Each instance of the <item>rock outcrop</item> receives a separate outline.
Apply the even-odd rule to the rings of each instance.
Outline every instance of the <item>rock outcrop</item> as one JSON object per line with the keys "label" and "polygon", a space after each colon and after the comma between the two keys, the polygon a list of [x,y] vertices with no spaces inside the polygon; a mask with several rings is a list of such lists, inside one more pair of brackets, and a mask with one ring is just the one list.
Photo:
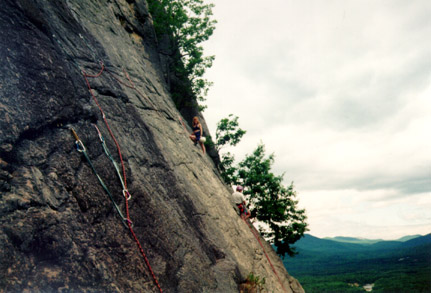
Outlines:
{"label": "rock outcrop", "polygon": [[[268,292],[283,292],[283,288],[264,255],[262,249],[247,226],[238,216],[230,200],[230,190],[221,180],[212,160],[190,141],[166,87],[151,19],[145,1],[131,0],[2,0],[0,8],[0,160],[0,292],[154,292],[158,290],[134,239],[117,212],[82,153],[78,152],[70,128],[74,128],[84,144],[95,168],[124,214],[126,209],[122,186],[114,166],[105,154],[94,125],[98,126],[115,161],[121,164],[115,142],[110,135],[98,106],[89,91],[90,86],[120,147],[125,169],[127,187],[132,197],[128,202],[133,229],[164,292],[236,292],[249,273],[265,278]],[[298,282],[288,275],[274,251],[265,243],[266,249],[286,291],[304,292]],[[98,77],[87,77],[88,85],[82,72]]]}

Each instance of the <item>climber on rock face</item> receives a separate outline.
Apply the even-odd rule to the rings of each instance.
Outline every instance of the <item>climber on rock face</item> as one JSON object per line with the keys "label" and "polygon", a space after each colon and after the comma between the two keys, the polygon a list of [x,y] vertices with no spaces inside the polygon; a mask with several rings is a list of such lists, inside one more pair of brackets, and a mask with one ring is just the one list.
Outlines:
{"label": "climber on rock face", "polygon": [[244,219],[248,219],[250,216],[251,215],[246,206],[246,203],[245,198],[242,192],[243,192],[243,187],[239,185],[236,187],[236,191],[232,193],[232,195],[233,199],[239,210],[241,218]]}
{"label": "climber on rock face", "polygon": [[202,134],[203,134],[202,126],[197,116],[196,115],[193,119],[192,124],[193,132],[190,136],[190,138],[195,144],[199,143],[201,147],[204,154],[206,152],[204,144],[202,140],[203,140]]}

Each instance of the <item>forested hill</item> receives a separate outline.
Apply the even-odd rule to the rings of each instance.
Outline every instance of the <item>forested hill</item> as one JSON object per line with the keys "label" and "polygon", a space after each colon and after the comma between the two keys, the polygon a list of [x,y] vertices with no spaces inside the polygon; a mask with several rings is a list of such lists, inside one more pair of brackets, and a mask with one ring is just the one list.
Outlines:
{"label": "forested hill", "polygon": [[362,286],[369,284],[374,284],[373,292],[430,292],[431,288],[431,233],[429,235],[404,238],[394,241],[378,241],[363,239],[344,238],[338,237],[334,240],[317,238],[311,235],[307,235],[295,244],[299,254],[293,258],[285,259],[284,263],[288,271],[298,277],[306,292],[363,292]]}
{"label": "forested hill", "polygon": [[271,263],[267,259],[262,248],[247,225],[238,216],[230,199],[232,189],[223,183],[211,159],[190,141],[190,111],[179,111],[172,99],[167,82],[166,57],[155,34],[152,17],[144,0],[1,0],[0,10],[0,292],[237,292],[241,283],[251,274],[265,280],[268,292],[304,292],[299,283],[287,273],[280,259],[268,244],[263,243]]}
{"label": "forested hill", "polygon": [[411,238],[406,238],[407,240],[402,239],[389,241],[381,240],[362,239],[356,238],[337,237],[333,239],[329,238],[322,239],[308,234],[294,245],[298,251],[311,251],[333,253],[351,252],[370,251],[379,250],[400,249],[423,245],[431,245],[431,233],[424,236],[418,236]]}

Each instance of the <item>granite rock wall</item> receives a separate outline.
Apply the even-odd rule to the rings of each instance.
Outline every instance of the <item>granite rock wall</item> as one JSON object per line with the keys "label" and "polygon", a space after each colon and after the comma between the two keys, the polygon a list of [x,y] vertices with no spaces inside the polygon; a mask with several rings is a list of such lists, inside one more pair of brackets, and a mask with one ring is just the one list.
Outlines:
{"label": "granite rock wall", "polygon": [[[0,8],[0,292],[157,292],[157,288],[148,268],[133,238],[82,153],[77,151],[71,128],[76,131],[99,175],[106,185],[123,214],[127,212],[123,188],[113,164],[105,154],[95,126],[99,128],[114,159],[121,167],[119,153],[104,121],[101,108],[121,150],[127,187],[132,199],[127,202],[134,231],[164,292],[238,292],[239,286],[250,272],[265,279],[268,292],[284,292],[257,241],[247,226],[238,216],[230,198],[231,190],[221,180],[212,160],[191,142],[181,117],[170,97],[161,68],[157,42],[145,1],[117,0],[3,0]],[[287,292],[304,292],[298,282],[287,274],[279,258],[265,242],[266,249]]]}

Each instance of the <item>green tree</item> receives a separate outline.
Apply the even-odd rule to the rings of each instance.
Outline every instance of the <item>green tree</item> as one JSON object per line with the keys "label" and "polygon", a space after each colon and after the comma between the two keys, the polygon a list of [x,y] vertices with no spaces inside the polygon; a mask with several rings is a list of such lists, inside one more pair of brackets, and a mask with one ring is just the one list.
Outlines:
{"label": "green tree", "polygon": [[[237,171],[237,184],[242,184],[244,187],[244,193],[249,201],[252,216],[256,216],[258,220],[266,224],[269,229],[260,231],[265,238],[276,246],[278,254],[283,256],[287,253],[290,257],[296,253],[292,245],[302,237],[307,230],[307,226],[305,210],[298,208],[293,183],[286,187],[282,183],[284,174],[278,177],[272,173],[271,168],[274,162],[274,154],[266,156],[264,145],[260,144],[252,154],[247,156],[243,161],[239,163]],[[234,181],[235,176],[231,176]]]}
{"label": "green tree", "polygon": [[[246,131],[239,128],[238,116],[233,116],[233,114],[229,114],[227,118],[223,118],[217,123],[215,148],[218,153],[223,147],[227,145],[236,146],[240,141]],[[235,161],[234,154],[228,152],[221,155],[221,159],[220,161],[219,168],[221,171],[221,176],[227,184],[233,184],[238,181],[237,171],[237,167],[234,166]]]}
{"label": "green tree", "polygon": [[224,118],[220,120],[217,124],[216,133],[216,150],[218,151],[227,144],[234,146],[238,144],[243,136],[247,132],[239,128],[238,117],[233,115],[229,113],[228,118]]}
{"label": "green tree", "polygon": [[200,44],[208,39],[214,33],[216,21],[212,19],[212,9],[215,4],[205,4],[203,0],[148,0],[149,10],[153,18],[153,22],[158,40],[169,38],[169,52],[164,52],[171,56],[174,60],[172,69],[180,79],[187,79],[191,84],[186,86],[193,92],[198,101],[204,101],[209,87],[212,83],[203,78],[206,69],[211,67],[215,56],[204,56],[203,52],[203,48]]}
{"label": "green tree", "polygon": [[[227,184],[234,185],[243,185],[245,195],[249,201],[251,214],[266,225],[269,229],[260,231],[264,237],[276,246],[278,254],[285,256],[285,254],[292,256],[296,253],[292,245],[301,238],[307,230],[307,227],[305,210],[299,209],[297,205],[296,194],[293,183],[286,187],[282,184],[284,175],[278,176],[274,175],[271,169],[274,162],[274,155],[265,156],[265,146],[261,143],[251,155],[247,155],[243,161],[236,165],[234,155],[228,152],[221,155],[221,162],[219,166],[221,171],[221,176]],[[227,144],[233,146],[237,145],[246,132],[239,127],[238,117],[231,114],[228,117],[221,120],[217,123],[216,136],[216,148],[218,152]]]}
{"label": "green tree", "polygon": [[237,168],[234,164],[235,160],[234,155],[229,152],[228,152],[221,155],[221,163],[220,161],[219,167],[221,171],[221,176],[225,182],[225,183],[231,185],[236,183],[234,182],[238,182]]}

